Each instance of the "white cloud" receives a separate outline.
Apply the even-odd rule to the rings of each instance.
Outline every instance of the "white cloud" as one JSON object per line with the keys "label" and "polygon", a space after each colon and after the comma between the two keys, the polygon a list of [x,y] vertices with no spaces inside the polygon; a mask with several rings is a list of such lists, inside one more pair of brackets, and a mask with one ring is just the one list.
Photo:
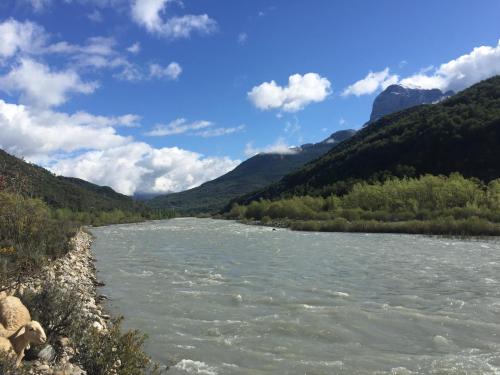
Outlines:
{"label": "white cloud", "polygon": [[226,157],[204,157],[200,154],[175,147],[155,149],[144,143],[134,142],[126,145],[100,151],[92,151],[76,157],[62,160],[52,166],[51,170],[58,174],[77,177],[102,185],[108,185],[125,194],[131,195],[137,192],[146,193],[154,192],[159,193],[174,192],[184,190],[198,186],[204,182],[218,177],[232,170],[239,164],[239,160],[232,160]]}
{"label": "white cloud", "polygon": [[5,58],[12,57],[20,52],[29,52],[33,53],[39,51],[46,42],[46,33],[42,27],[34,23],[28,21],[24,22],[19,22],[13,19],[8,19],[0,24],[0,58]]}
{"label": "white cloud", "polygon": [[166,125],[162,124],[158,124],[150,131],[145,133],[146,136],[165,136],[185,134],[193,136],[197,136],[205,138],[222,136],[236,133],[244,130],[246,126],[244,124],[234,127],[214,127],[215,123],[204,120],[189,122],[183,118],[179,118]]}
{"label": "white cloud", "polygon": [[[0,23],[0,64],[7,66],[9,62],[13,63],[21,58],[33,58],[44,55],[59,55],[66,58],[65,63],[70,67],[70,71],[78,70],[84,72],[106,69],[114,71],[113,77],[124,80],[137,81],[147,77],[136,64],[132,63],[122,54],[116,50],[116,39],[108,37],[95,37],[89,38],[82,44],[74,44],[63,41],[49,43],[51,38],[41,26],[28,22],[21,23],[11,19]],[[129,52],[133,52],[140,47],[138,43],[129,47]]]}
{"label": "white cloud", "polygon": [[31,160],[46,160],[50,154],[60,152],[73,152],[83,149],[102,149],[118,146],[129,142],[128,138],[118,135],[112,126],[127,125],[138,121],[138,116],[128,115],[117,117],[94,116],[84,112],[79,112],[73,115],[48,110],[34,111],[23,105],[10,104],[0,99],[0,148],[17,155],[24,156]]}
{"label": "white cloud", "polygon": [[0,88],[9,93],[20,93],[20,101],[37,107],[48,107],[61,105],[66,101],[70,93],[78,93],[89,94],[95,91],[98,86],[96,82],[83,82],[75,71],[70,70],[54,72],[50,70],[48,66],[27,58],[23,58],[18,65],[5,75],[0,77]]}
{"label": "white cloud", "polygon": [[240,45],[244,45],[246,42],[248,38],[248,34],[244,32],[241,32],[238,36],[238,42]]}
{"label": "white cloud", "polygon": [[131,64],[124,66],[121,70],[121,71],[113,75],[113,77],[114,77],[121,80],[132,82],[136,82],[141,80],[145,77],[144,76],[142,72],[136,65]]}
{"label": "white cloud", "polygon": [[182,72],[182,67],[176,62],[171,62],[168,66],[164,67],[158,64],[150,64],[149,68],[150,78],[166,78],[170,80],[177,80]]}
{"label": "white cloud", "polygon": [[150,131],[144,134],[150,136],[160,136],[177,135],[185,133],[190,131],[203,129],[211,126],[214,124],[212,122],[204,120],[192,122],[188,122],[185,118],[180,118],[171,122],[167,125],[161,124],[156,125],[153,130]]}
{"label": "white cloud", "polygon": [[138,116],[131,114],[116,117],[96,116],[82,111],[72,115],[49,110],[37,111],[22,105],[10,104],[0,99],[0,148],[16,155],[25,157],[30,161],[47,165],[54,173],[81,178],[98,184],[111,186],[118,191],[128,195],[137,192],[158,192],[163,193],[184,190],[220,176],[234,168],[240,162],[226,157],[205,157],[200,154],[175,147],[155,149],[151,146],[117,134],[115,126],[131,126],[139,121]]}
{"label": "white cloud", "polygon": [[140,52],[141,48],[140,42],[136,42],[131,45],[131,46],[127,48],[127,51],[133,54],[136,54]]}
{"label": "white cloud", "polygon": [[262,148],[255,148],[252,142],[247,143],[244,152],[246,156],[250,157],[259,154],[276,154],[285,155],[294,154],[298,153],[300,149],[296,147],[289,146],[283,138],[278,138],[275,143]]}
{"label": "white cloud", "polygon": [[205,14],[201,15],[191,15],[177,16],[165,19],[162,17],[169,3],[177,2],[174,0],[134,0],[131,7],[131,11],[133,20],[140,25],[146,28],[149,32],[169,38],[175,39],[182,38],[189,38],[193,32],[197,32],[201,34],[211,34],[217,30],[217,22]]}
{"label": "white cloud", "polygon": [[482,80],[500,74],[500,39],[496,46],[482,46],[474,48],[471,52],[441,65],[430,74],[420,73],[401,80],[401,84],[412,87],[427,88],[438,88],[442,90],[451,90],[458,91]]}
{"label": "white cloud", "polygon": [[204,138],[215,137],[233,134],[244,130],[246,126],[243,124],[236,127],[222,128],[224,127],[218,128],[213,128],[196,132],[195,131],[194,135],[203,137]]}
{"label": "white cloud", "polygon": [[167,4],[171,0],[133,0],[131,11],[133,19],[139,24],[145,27],[148,31],[153,32],[160,32],[163,24],[163,21],[161,17],[161,13],[163,13]]}
{"label": "white cloud", "polygon": [[361,80],[360,80],[349,86],[342,92],[342,96],[348,96],[353,95],[357,96],[373,94],[375,92],[379,90],[383,90],[389,86],[398,82],[399,76],[390,74],[389,68],[385,68],[384,70],[377,72],[369,72],[367,76]]}
{"label": "white cloud", "polygon": [[354,95],[358,96],[362,95],[371,94],[379,90],[384,89],[391,84],[397,83],[411,88],[432,89],[436,88],[445,91],[451,90],[455,91],[459,91],[468,87],[480,81],[491,77],[500,74],[500,39],[496,46],[482,46],[474,48],[471,52],[448,62],[442,64],[437,68],[430,66],[411,76],[401,79],[396,75],[391,75],[388,68],[376,73],[371,72],[363,79],[346,88],[342,94],[343,96]]}
{"label": "white cloud", "polygon": [[289,77],[288,86],[282,87],[277,85],[275,81],[265,82],[260,85],[255,87],[247,94],[253,105],[262,110],[279,109],[288,112],[295,112],[303,109],[310,103],[323,101],[330,93],[331,84],[327,78],[322,77],[316,73],[308,73],[304,75],[296,74]]}
{"label": "white cloud", "polygon": [[173,17],[167,20],[163,27],[162,32],[165,36],[176,39],[181,38],[189,38],[194,31],[202,35],[208,35],[214,33],[217,29],[217,22],[205,14],[202,15],[186,15],[178,17]]}

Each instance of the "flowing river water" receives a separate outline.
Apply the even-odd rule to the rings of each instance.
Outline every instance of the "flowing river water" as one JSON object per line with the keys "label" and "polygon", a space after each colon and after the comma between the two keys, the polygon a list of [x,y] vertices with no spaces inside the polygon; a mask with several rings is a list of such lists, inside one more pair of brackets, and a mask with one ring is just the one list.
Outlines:
{"label": "flowing river water", "polygon": [[149,335],[147,350],[155,360],[175,363],[168,374],[402,374],[487,374],[500,374],[500,240],[467,240],[405,235],[293,232],[288,230],[244,225],[229,221],[189,218],[91,229],[96,238],[93,246],[100,278],[106,283],[101,292],[110,297],[109,309],[125,316],[127,327],[140,329]]}

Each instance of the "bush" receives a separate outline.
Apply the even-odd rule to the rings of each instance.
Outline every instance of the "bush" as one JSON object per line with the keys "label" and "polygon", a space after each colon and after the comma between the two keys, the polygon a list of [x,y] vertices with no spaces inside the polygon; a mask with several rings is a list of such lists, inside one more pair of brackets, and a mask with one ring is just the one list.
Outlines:
{"label": "bush", "polygon": [[24,366],[17,368],[16,365],[16,356],[10,356],[3,352],[0,352],[0,374],[5,375],[27,375],[31,374],[28,367]]}
{"label": "bush", "polygon": [[41,287],[40,291],[36,293],[30,292],[26,292],[22,298],[24,303],[30,311],[33,320],[39,321],[44,328],[49,343],[55,343],[58,337],[65,336],[67,337],[72,335],[73,326],[74,322],[79,320],[85,303],[79,298],[79,294],[75,287],[72,289],[62,289],[56,284],[47,280]]}
{"label": "bush", "polygon": [[146,371],[152,374],[160,374],[159,366],[153,364],[150,359],[141,349],[147,336],[141,334],[137,331],[129,331],[122,333],[121,326],[122,318],[112,320],[108,325],[108,330],[104,332],[99,331],[93,327],[89,327],[86,323],[80,327],[80,333],[72,338],[76,347],[76,354],[75,359],[86,371],[88,375],[107,375],[115,373],[122,375],[143,375]]}
{"label": "bush", "polygon": [[399,178],[391,177],[384,182],[353,182],[351,189],[342,196],[331,195],[326,197],[294,196],[275,201],[264,200],[254,201],[248,206],[235,206],[230,214],[236,216],[242,213],[247,219],[260,220],[287,220],[293,222],[292,229],[303,230],[393,232],[459,234],[488,234],[500,232],[496,223],[500,223],[500,179],[492,181],[486,186],[477,179],[467,179],[455,173],[448,176],[437,176],[427,175],[416,178]]}
{"label": "bush", "polygon": [[52,218],[50,209],[40,200],[28,198],[18,195],[4,192],[0,192],[0,291],[7,289],[38,272],[47,261],[58,257],[66,253],[69,248],[69,240],[76,232],[78,226],[70,222],[57,220]]}
{"label": "bush", "polygon": [[23,301],[29,309],[33,319],[38,320],[47,332],[48,342],[57,348],[56,342],[59,337],[68,337],[76,353],[73,360],[84,368],[88,375],[112,375],[114,370],[119,375],[141,375],[147,372],[154,374],[160,374],[159,369],[143,351],[142,347],[146,337],[137,331],[130,331],[122,332],[121,328],[122,318],[113,319],[108,325],[107,330],[100,331],[93,327],[93,320],[85,313],[83,301],[78,297],[79,293],[71,289],[65,290],[52,283],[46,282],[38,293],[28,293],[23,297]]}

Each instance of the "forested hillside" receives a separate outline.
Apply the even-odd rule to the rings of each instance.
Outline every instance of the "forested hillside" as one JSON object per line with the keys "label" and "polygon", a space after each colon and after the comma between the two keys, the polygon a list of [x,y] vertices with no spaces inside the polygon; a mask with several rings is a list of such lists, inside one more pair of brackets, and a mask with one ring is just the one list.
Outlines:
{"label": "forested hillside", "polygon": [[79,179],[56,176],[44,168],[28,163],[5,152],[0,149],[0,176],[3,189],[7,189],[27,196],[40,198],[53,208],[66,208],[75,211],[107,211],[117,209],[132,211],[141,209],[142,205],[135,202],[129,197],[118,193],[108,187],[99,186]]}
{"label": "forested hillside", "polygon": [[242,205],[261,198],[274,199],[296,195],[324,195],[334,194],[341,195],[347,193],[356,182],[365,181],[382,181],[391,176],[410,177],[426,174],[449,174],[456,171],[467,177],[474,177],[486,182],[500,177],[500,76],[496,76],[473,86],[438,104],[424,105],[409,109],[384,117],[364,128],[351,138],[312,163],[308,164],[297,172],[287,175],[277,183],[241,198],[236,201]]}
{"label": "forested hillside", "polygon": [[351,137],[356,132],[350,129],[336,132],[323,142],[312,144],[304,145],[289,154],[278,154],[262,153],[254,156],[243,162],[232,171],[216,179],[203,184],[198,187],[178,193],[157,197],[148,202],[149,206],[154,207],[174,209],[179,213],[186,214],[216,212],[228,204],[230,200],[268,185],[273,182],[277,181],[285,175],[300,168],[305,164],[321,156],[341,142]]}

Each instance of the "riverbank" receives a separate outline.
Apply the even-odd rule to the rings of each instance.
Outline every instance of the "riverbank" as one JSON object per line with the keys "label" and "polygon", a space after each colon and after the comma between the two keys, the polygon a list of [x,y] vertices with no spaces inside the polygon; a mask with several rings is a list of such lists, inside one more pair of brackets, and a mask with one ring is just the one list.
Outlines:
{"label": "riverbank", "polygon": [[265,226],[277,228],[287,228],[295,231],[318,232],[373,233],[411,234],[434,235],[468,237],[481,237],[500,236],[500,224],[477,218],[472,218],[460,220],[456,220],[452,218],[445,218],[437,220],[420,221],[416,220],[393,222],[384,222],[372,220],[367,220],[349,221],[342,218],[334,220],[291,220],[287,219],[275,220],[251,220],[243,219],[237,221],[243,224]]}
{"label": "riverbank", "polygon": [[48,344],[35,348],[27,353],[22,369],[18,374],[55,375],[116,374],[138,374],[137,370],[146,369],[151,364],[149,359],[140,349],[145,338],[137,332],[120,332],[120,319],[112,319],[105,311],[101,304],[107,297],[98,294],[98,287],[103,284],[97,280],[95,262],[91,249],[93,236],[81,228],[70,241],[70,249],[65,255],[51,262],[33,277],[19,285],[13,294],[19,296],[30,311],[33,320],[39,321],[47,332]]}
{"label": "riverbank", "polygon": [[453,172],[448,176],[425,175],[417,178],[391,178],[381,182],[362,182],[355,184],[342,193],[316,196],[301,195],[272,200],[268,199],[253,200],[247,205],[233,204],[230,210],[223,213],[223,217],[229,219],[258,222],[267,225],[276,225],[302,231],[396,233],[465,236],[500,236],[500,180],[493,180],[486,184],[476,179],[466,178]]}

